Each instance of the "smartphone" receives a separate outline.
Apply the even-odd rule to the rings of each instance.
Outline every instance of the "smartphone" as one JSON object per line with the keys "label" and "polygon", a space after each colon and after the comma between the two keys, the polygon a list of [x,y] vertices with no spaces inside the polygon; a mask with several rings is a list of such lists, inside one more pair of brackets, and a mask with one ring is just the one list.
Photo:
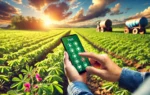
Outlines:
{"label": "smartphone", "polygon": [[85,52],[85,51],[77,35],[75,34],[67,36],[66,36],[62,38],[61,39],[62,42],[64,47],[67,52],[69,56],[69,58],[71,62],[76,69],[80,74],[86,71],[86,67],[91,65],[88,59],[89,58],[79,56],[80,51],[81,52]]}

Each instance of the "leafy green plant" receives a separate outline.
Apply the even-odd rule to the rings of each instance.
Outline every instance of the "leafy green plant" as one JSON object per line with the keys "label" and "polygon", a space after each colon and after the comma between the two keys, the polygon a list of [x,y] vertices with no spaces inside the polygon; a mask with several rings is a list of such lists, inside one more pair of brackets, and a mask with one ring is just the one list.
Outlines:
{"label": "leafy green plant", "polygon": [[124,89],[122,89],[120,88],[119,90],[115,92],[115,95],[130,95],[132,94],[128,91]]}
{"label": "leafy green plant", "polygon": [[31,74],[32,76],[33,71],[33,67],[31,66],[30,68],[27,64],[26,67],[26,68],[21,70],[21,71],[23,74],[28,76],[28,78]]}
{"label": "leafy green plant", "polygon": [[102,89],[105,89],[109,91],[114,91],[112,92],[117,91],[118,87],[118,83],[107,82],[102,85]]}
{"label": "leafy green plant", "polygon": [[10,86],[12,87],[10,88],[14,88],[17,87],[17,90],[23,90],[23,86],[25,82],[29,81],[28,80],[26,76],[25,77],[21,74],[19,74],[19,77],[15,77],[11,80],[14,82],[16,82]]}
{"label": "leafy green plant", "polygon": [[4,75],[0,75],[0,80],[9,81],[8,76]]}
{"label": "leafy green plant", "polygon": [[[63,51],[58,51],[53,54],[50,54],[47,59],[44,60],[35,64],[36,67],[34,67],[26,65],[24,69],[21,70],[21,71],[23,74],[23,76],[19,75],[19,77],[14,77],[12,81],[16,82],[10,87],[15,88],[17,88],[18,93],[25,91],[26,94],[36,94],[36,93],[40,95],[50,94],[51,95],[61,94],[63,93],[62,86],[58,83],[63,82],[62,78],[60,76],[64,74],[63,71],[62,60],[63,62]],[[61,47],[62,49],[62,44]],[[41,64],[43,65],[38,65]],[[58,48],[60,48],[59,46]]]}
{"label": "leafy green plant", "polygon": [[60,78],[57,74],[56,76],[56,72],[54,75],[46,75],[46,77],[41,77],[40,74],[37,73],[37,68],[30,67],[27,65],[25,69],[22,70],[22,72],[24,75],[24,76],[20,74],[19,73],[19,77],[14,77],[12,80],[13,82],[17,82],[15,83],[10,87],[13,88],[17,88],[18,94],[21,90],[21,92],[24,91],[27,93],[34,94],[38,93],[40,95],[46,94],[46,95],[51,93],[53,95],[53,93],[58,93],[54,90],[56,90],[60,93],[63,93],[62,88],[62,86],[58,83],[59,82],[57,81],[62,82],[61,76]]}
{"label": "leafy green plant", "polygon": [[10,71],[10,67],[8,66],[0,66],[0,73],[6,74]]}
{"label": "leafy green plant", "polygon": [[6,59],[2,58],[0,58],[0,65],[4,65],[4,64],[6,61]]}
{"label": "leafy green plant", "polygon": [[146,66],[146,70],[150,70],[150,66]]}
{"label": "leafy green plant", "polygon": [[3,77],[3,79],[1,75],[0,77],[0,90],[4,89],[4,85],[6,82],[7,81],[9,80]]}
{"label": "leafy green plant", "polygon": [[124,65],[123,61],[119,59],[113,58],[112,60],[120,67],[124,67]]}
{"label": "leafy green plant", "polygon": [[23,93],[19,93],[15,90],[9,90],[7,93],[7,95],[23,95]]}

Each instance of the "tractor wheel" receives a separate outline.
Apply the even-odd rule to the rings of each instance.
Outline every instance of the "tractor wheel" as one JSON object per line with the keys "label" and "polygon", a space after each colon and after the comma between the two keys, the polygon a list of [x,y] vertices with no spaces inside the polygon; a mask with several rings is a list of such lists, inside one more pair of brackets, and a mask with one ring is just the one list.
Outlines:
{"label": "tractor wheel", "polygon": [[141,34],[145,34],[145,32],[143,30],[142,32],[138,32]]}
{"label": "tractor wheel", "polygon": [[139,30],[136,28],[135,27],[132,31],[133,34],[138,34]]}
{"label": "tractor wheel", "polygon": [[109,31],[112,32],[112,28],[111,27]]}
{"label": "tractor wheel", "polygon": [[124,33],[128,34],[129,33],[129,29],[127,28],[125,28],[124,31]]}
{"label": "tractor wheel", "polygon": [[112,32],[112,28],[110,27],[105,29],[107,30],[105,31]]}
{"label": "tractor wheel", "polygon": [[141,34],[145,34],[146,32],[145,28],[141,28],[139,32]]}
{"label": "tractor wheel", "polygon": [[101,28],[101,32],[104,32],[104,28]]}

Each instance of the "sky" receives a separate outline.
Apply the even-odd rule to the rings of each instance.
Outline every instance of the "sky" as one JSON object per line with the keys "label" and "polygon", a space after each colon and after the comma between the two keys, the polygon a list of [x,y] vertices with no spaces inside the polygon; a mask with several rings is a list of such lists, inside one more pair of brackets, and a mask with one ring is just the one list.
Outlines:
{"label": "sky", "polygon": [[98,21],[109,19],[112,20],[113,24],[117,24],[124,23],[126,20],[131,19],[138,18],[144,16],[150,19],[150,0],[0,0],[0,25],[12,23],[11,22],[12,15],[16,15],[31,16],[45,20],[50,22],[51,25],[61,25],[84,26],[88,26],[93,25]]}

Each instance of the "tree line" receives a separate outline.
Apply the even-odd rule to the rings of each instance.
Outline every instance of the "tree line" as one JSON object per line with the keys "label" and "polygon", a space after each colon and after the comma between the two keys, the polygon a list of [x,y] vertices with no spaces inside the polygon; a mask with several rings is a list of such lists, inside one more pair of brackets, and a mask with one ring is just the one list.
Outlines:
{"label": "tree line", "polygon": [[27,17],[20,15],[21,16],[16,16],[12,17],[11,23],[11,27],[17,29],[33,30],[40,30],[44,29],[43,22],[41,19],[38,19],[34,17],[27,16]]}

